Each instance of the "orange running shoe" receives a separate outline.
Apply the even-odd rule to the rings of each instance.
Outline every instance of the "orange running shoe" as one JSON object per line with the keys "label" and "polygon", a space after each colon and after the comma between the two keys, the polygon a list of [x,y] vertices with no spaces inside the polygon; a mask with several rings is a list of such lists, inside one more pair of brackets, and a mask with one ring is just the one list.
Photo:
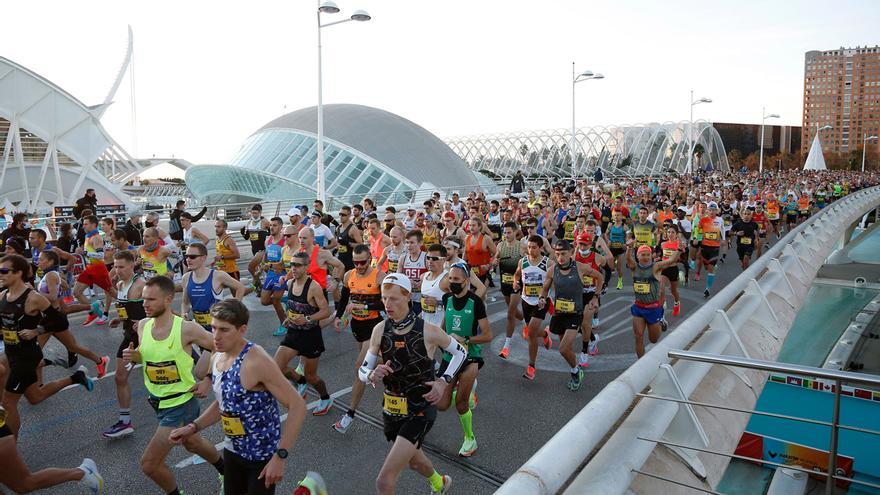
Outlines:
{"label": "orange running shoe", "polygon": [[523,375],[523,377],[529,380],[534,380],[536,371],[533,365],[528,365],[527,369]]}
{"label": "orange running shoe", "polygon": [[673,309],[673,313],[672,311],[673,316],[677,316],[676,317],[680,315],[680,311],[681,307],[680,300],[679,302],[675,302]]}
{"label": "orange running shoe", "polygon": [[506,360],[509,356],[509,348],[505,347],[503,347],[499,354],[499,357]]}
{"label": "orange running shoe", "polygon": [[546,349],[549,350],[552,348],[552,341],[550,337],[550,333],[549,328],[548,326],[544,331],[544,337],[543,342]]}
{"label": "orange running shoe", "polygon": [[528,340],[529,331],[527,323],[526,325],[524,325],[522,332],[522,337],[524,340]]}

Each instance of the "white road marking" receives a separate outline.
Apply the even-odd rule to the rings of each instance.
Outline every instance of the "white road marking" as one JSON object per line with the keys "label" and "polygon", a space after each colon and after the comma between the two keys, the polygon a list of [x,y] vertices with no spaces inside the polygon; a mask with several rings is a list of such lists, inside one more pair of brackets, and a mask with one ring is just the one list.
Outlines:
{"label": "white road marking", "polygon": [[[113,371],[109,372],[103,377],[99,378],[94,377],[90,377],[94,383],[114,376],[116,374],[116,370]],[[75,388],[82,387],[78,384],[73,384],[65,387],[60,391],[63,391]],[[137,364],[131,369],[133,370],[142,367],[142,364]]]}

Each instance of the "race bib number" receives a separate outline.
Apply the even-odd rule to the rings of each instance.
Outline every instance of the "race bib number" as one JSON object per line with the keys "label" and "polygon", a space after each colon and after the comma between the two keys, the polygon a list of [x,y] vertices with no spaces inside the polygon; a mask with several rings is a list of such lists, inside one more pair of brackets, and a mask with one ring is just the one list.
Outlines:
{"label": "race bib number", "polygon": [[389,269],[389,273],[392,273],[397,272],[398,268],[398,261],[389,261],[388,263]]}
{"label": "race bib number", "polygon": [[383,409],[387,414],[404,416],[408,415],[408,407],[407,398],[390,395],[386,393],[384,395]]}
{"label": "race bib number", "polygon": [[426,297],[422,297],[421,302],[421,307],[423,311],[423,312],[430,313],[436,313],[437,308],[436,304],[428,304]]}
{"label": "race bib number", "polygon": [[705,232],[704,237],[708,240],[718,240],[720,235],[716,232]]}
{"label": "race bib number", "polygon": [[501,278],[502,284],[508,285],[512,285],[514,282],[514,274],[512,274],[502,273]]}
{"label": "race bib number", "polygon": [[211,325],[211,318],[210,313],[200,312],[193,312],[194,319],[198,324],[203,325]]}
{"label": "race bib number", "polygon": [[236,438],[245,436],[245,431],[244,426],[239,416],[221,412],[221,422],[224,433],[227,437]]}
{"label": "race bib number", "polygon": [[724,219],[723,224],[726,226],[730,226],[731,224],[731,220],[729,219]]}
{"label": "race bib number", "polygon": [[585,275],[582,277],[582,281],[585,286],[592,286],[594,283],[592,276]]}
{"label": "race bib number", "polygon": [[530,297],[539,297],[541,290],[542,286],[536,285],[525,285],[523,291],[524,289],[524,295]]}
{"label": "race bib number", "polygon": [[259,233],[255,232],[251,232],[249,236],[249,240],[254,242],[259,241]]}
{"label": "race bib number", "polygon": [[177,383],[181,381],[176,363],[173,361],[166,361],[164,362],[147,362],[145,368],[145,372],[149,381],[154,384],[160,385],[164,385],[173,383]]}
{"label": "race bib number", "polygon": [[291,323],[299,317],[304,315],[303,314],[294,312],[295,311],[289,310],[287,312],[287,320]]}
{"label": "race bib number", "polygon": [[20,341],[18,334],[16,331],[6,328],[2,328],[3,340],[5,345],[19,345]]}
{"label": "race bib number", "polygon": [[479,276],[480,274],[480,272],[479,267],[475,266],[474,266],[472,267],[471,268],[471,273],[475,276]]}
{"label": "race bib number", "polygon": [[366,318],[370,316],[370,311],[366,309],[353,309],[351,312],[352,316],[359,318]]}
{"label": "race bib number", "polygon": [[663,253],[664,259],[668,259],[672,257],[676,251],[672,249],[663,249]]}
{"label": "race bib number", "polygon": [[617,249],[621,249],[624,247],[624,243],[620,242],[611,242],[611,247]]}
{"label": "race bib number", "polygon": [[117,313],[119,318],[123,320],[128,320],[129,318],[125,306],[121,304],[117,304]]}
{"label": "race bib number", "polygon": [[338,253],[343,254],[348,253],[349,250],[347,245],[339,245],[338,249]]}
{"label": "race bib number", "polygon": [[492,234],[492,239],[495,241],[497,241],[500,237],[499,233],[497,231],[493,231]]}
{"label": "race bib number", "polygon": [[601,221],[606,223],[610,221],[610,218],[607,216],[602,216],[601,219]]}
{"label": "race bib number", "polygon": [[555,300],[555,308],[557,312],[564,313],[575,313],[575,302],[569,299],[559,298]]}
{"label": "race bib number", "polygon": [[739,242],[743,245],[751,245],[752,243],[752,238],[750,237],[740,237]]}
{"label": "race bib number", "polygon": [[650,285],[649,283],[641,282],[634,282],[634,292],[638,294],[649,294],[650,292]]}

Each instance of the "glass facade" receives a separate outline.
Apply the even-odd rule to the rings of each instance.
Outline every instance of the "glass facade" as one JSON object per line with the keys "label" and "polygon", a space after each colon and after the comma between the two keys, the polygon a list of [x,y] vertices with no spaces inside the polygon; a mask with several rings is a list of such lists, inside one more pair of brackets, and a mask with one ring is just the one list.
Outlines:
{"label": "glass facade", "polygon": [[[317,177],[315,164],[317,159],[317,140],[315,136],[295,130],[269,129],[251,135],[228,166],[205,165],[191,168],[187,174],[187,182],[193,194],[203,202],[210,203],[229,201],[234,196],[266,200],[306,199],[315,197]],[[325,139],[324,144],[325,179],[328,197],[344,201],[348,198],[358,201],[365,196],[369,196],[381,204],[387,202],[406,202],[410,197],[404,193],[415,190],[418,186],[393,171],[388,167],[352,149]]]}

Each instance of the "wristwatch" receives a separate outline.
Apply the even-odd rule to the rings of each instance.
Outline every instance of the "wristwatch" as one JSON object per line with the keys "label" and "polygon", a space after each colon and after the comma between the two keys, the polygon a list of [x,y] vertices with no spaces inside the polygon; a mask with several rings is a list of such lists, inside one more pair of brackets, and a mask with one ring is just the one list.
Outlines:
{"label": "wristwatch", "polygon": [[286,449],[280,448],[278,449],[277,449],[275,453],[278,457],[282,459],[286,459],[288,456],[288,452]]}
{"label": "wristwatch", "polygon": [[440,377],[443,381],[445,381],[447,385],[450,384],[453,379],[454,378],[450,376],[445,374]]}
{"label": "wristwatch", "polygon": [[305,315],[307,316],[304,316],[304,318],[306,322],[310,322],[312,321],[310,316],[309,315]]}

